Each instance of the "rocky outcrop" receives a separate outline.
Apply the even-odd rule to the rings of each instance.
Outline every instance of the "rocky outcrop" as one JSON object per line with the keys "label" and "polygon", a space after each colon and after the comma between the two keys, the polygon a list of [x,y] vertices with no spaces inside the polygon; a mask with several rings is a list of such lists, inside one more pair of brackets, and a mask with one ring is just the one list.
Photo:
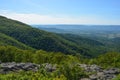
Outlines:
{"label": "rocky outcrop", "polygon": [[20,70],[29,71],[29,70],[36,71],[39,69],[40,65],[39,65],[32,63],[18,63],[12,62],[8,62],[6,63],[1,63],[0,66],[0,73],[7,73],[12,71],[13,72],[14,71],[15,72]]}
{"label": "rocky outcrop", "polygon": [[[46,63],[40,65],[32,63],[17,63],[13,62],[1,63],[0,61],[0,73],[5,74],[11,72],[17,72],[21,70],[27,71],[31,71],[30,70],[35,72],[42,68],[46,70],[48,72],[52,72],[56,70],[57,69],[57,65],[56,64],[52,64]],[[116,77],[116,75],[120,74],[120,69],[116,68],[104,69],[102,67],[95,65],[78,64],[79,67],[84,69],[85,72],[89,74],[89,77],[80,79],[81,80],[111,80]]]}
{"label": "rocky outcrop", "polygon": [[89,75],[89,78],[83,78],[79,80],[111,80],[116,77],[116,75],[120,74],[120,69],[116,68],[104,69],[102,67],[95,65],[89,65],[83,64],[79,64],[79,66],[85,70],[85,72],[89,73],[93,73]]}
{"label": "rocky outcrop", "polygon": [[18,63],[12,62],[8,62],[6,63],[0,63],[0,73],[4,73],[15,72],[22,70],[27,71],[31,71],[29,70],[34,71],[38,71],[39,68],[43,68],[44,69],[48,72],[51,72],[56,70],[56,65],[51,64],[47,63],[42,64],[40,65],[32,63]]}

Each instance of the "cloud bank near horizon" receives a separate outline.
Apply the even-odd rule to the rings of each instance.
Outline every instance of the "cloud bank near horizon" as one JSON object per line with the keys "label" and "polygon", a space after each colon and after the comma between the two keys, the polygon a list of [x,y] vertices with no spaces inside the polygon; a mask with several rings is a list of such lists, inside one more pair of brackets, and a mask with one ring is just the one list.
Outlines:
{"label": "cloud bank near horizon", "polygon": [[24,23],[31,24],[81,24],[92,25],[96,24],[94,25],[120,25],[120,21],[119,20],[115,20],[103,19],[100,17],[91,16],[81,15],[78,17],[71,17],[65,16],[61,17],[61,16],[48,15],[44,15],[32,13],[19,13],[3,10],[1,12],[0,10],[0,15],[3,16],[8,17],[8,18],[20,21]]}

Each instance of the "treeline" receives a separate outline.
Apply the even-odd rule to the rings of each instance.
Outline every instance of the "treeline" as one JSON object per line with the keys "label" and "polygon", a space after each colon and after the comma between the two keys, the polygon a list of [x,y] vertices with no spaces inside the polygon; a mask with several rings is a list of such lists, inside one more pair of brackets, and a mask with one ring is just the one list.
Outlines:
{"label": "treeline", "polygon": [[116,67],[120,68],[120,53],[112,52],[107,53],[99,56],[95,58],[89,59],[82,56],[78,54],[74,55],[75,56],[71,55],[66,55],[60,52],[49,52],[41,50],[24,50],[11,46],[0,46],[0,60],[3,62],[14,62],[12,61],[19,62],[30,62],[40,64],[45,63],[60,64],[67,63],[71,63],[76,64],[74,63],[91,64],[96,64],[101,66],[105,68],[112,67]]}
{"label": "treeline", "polygon": [[94,59],[91,59],[92,64],[96,64],[101,66],[105,68],[114,67],[120,68],[120,53],[114,52],[111,52],[101,55]]}
{"label": "treeline", "polygon": [[79,62],[79,59],[75,56],[70,55],[66,55],[62,53],[58,52],[48,52],[41,50],[25,50],[19,49],[15,47],[11,46],[0,46],[0,60],[3,62],[14,62],[12,61],[19,62],[30,62],[39,64],[46,63],[60,64],[66,62],[66,61],[69,62],[75,63]]}

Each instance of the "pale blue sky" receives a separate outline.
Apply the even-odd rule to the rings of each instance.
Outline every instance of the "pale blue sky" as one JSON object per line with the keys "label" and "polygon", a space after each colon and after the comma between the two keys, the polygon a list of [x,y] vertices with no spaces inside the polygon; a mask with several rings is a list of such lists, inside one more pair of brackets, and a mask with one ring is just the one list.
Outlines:
{"label": "pale blue sky", "polygon": [[[120,0],[0,0],[0,14],[8,17],[11,18],[22,21],[23,22],[30,24],[120,24]],[[29,18],[30,17],[32,18]]]}

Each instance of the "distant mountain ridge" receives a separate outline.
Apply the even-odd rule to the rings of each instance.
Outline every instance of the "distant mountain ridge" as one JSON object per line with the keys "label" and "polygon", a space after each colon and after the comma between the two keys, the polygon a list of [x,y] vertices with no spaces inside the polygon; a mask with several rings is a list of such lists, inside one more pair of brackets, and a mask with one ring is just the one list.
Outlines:
{"label": "distant mountain ridge", "polygon": [[60,29],[69,30],[73,29],[86,30],[120,30],[120,25],[74,25],[70,24],[72,25],[66,24],[67,25],[64,24],[62,25],[31,25],[31,26],[39,28],[39,27],[48,28],[53,28]]}
{"label": "distant mountain ridge", "polygon": [[[37,28],[51,32],[60,33],[64,33],[75,34],[83,36],[99,37],[110,38],[120,37],[120,25],[71,25],[67,24],[69,25],[32,25],[33,27],[37,27]],[[60,28],[62,31],[59,31]],[[51,30],[52,29],[54,30]]]}

